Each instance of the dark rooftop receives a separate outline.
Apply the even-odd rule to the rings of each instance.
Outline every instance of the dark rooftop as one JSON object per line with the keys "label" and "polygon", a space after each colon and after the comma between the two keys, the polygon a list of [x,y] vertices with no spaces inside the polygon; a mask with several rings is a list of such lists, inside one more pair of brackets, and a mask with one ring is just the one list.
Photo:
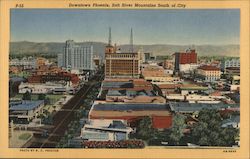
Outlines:
{"label": "dark rooftop", "polygon": [[33,101],[29,101],[25,100],[26,101],[22,101],[22,103],[17,105],[12,106],[8,109],[13,111],[18,110],[31,110],[35,108],[44,103],[44,101],[42,100]]}
{"label": "dark rooftop", "polygon": [[125,103],[119,104],[109,103],[106,103],[102,104],[97,104],[93,106],[93,110],[99,111],[97,110],[104,111],[124,111],[128,110],[135,111],[158,110],[163,110],[170,109],[168,105],[166,104],[126,104],[128,103],[124,104]]}
{"label": "dark rooftop", "polygon": [[108,88],[133,88],[133,83],[131,81],[128,81],[124,82],[103,82],[103,86],[101,87]]}

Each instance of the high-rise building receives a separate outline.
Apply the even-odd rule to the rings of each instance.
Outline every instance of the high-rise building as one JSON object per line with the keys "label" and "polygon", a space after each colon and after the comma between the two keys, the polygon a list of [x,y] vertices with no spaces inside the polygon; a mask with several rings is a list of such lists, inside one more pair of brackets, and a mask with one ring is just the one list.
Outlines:
{"label": "high-rise building", "polygon": [[177,52],[173,55],[175,55],[175,71],[180,72],[189,72],[193,70],[198,67],[197,60],[197,54],[194,49],[187,49],[189,50],[185,50],[187,51],[183,53],[184,52]]}
{"label": "high-rise building", "polygon": [[63,67],[69,69],[79,69],[88,70],[92,70],[94,69],[93,56],[93,46],[86,46],[76,45],[73,40],[68,40],[65,45],[63,54],[58,54],[58,66]]}
{"label": "high-rise building", "polygon": [[[131,52],[133,49],[128,53],[117,52],[116,46],[113,46],[111,43],[111,30],[109,27],[109,42],[105,49],[105,77],[108,78],[139,78],[140,64],[140,58],[138,53],[132,52]],[[131,29],[131,36],[133,35]],[[131,38],[130,41],[132,41]],[[132,45],[131,48],[133,48]]]}

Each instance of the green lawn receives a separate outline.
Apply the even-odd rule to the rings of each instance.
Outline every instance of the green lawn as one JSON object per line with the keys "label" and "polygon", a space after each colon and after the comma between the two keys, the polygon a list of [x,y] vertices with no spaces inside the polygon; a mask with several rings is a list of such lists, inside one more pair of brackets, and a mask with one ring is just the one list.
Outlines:
{"label": "green lawn", "polygon": [[52,105],[58,101],[58,100],[64,96],[65,95],[57,95],[49,94],[45,96],[49,98]]}
{"label": "green lawn", "polygon": [[30,138],[31,136],[31,134],[29,133],[25,133],[21,134],[18,138],[21,140],[26,140]]}

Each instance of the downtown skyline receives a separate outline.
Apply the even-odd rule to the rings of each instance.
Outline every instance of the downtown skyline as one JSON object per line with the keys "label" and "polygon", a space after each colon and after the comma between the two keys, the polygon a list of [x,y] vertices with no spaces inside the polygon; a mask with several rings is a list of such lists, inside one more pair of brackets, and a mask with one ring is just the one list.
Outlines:
{"label": "downtown skyline", "polygon": [[129,43],[130,29],[133,28],[134,36],[134,44],[144,44],[148,45],[153,44],[192,45],[190,44],[201,45],[208,44],[215,45],[239,44],[240,32],[240,10],[236,9],[218,9],[196,10],[192,9],[188,10],[81,10],[49,9],[39,9],[41,10],[27,9],[22,10],[14,9],[11,12],[11,42],[20,41],[43,42],[63,42],[68,39],[72,39],[78,42],[86,41],[107,42],[108,38],[108,27],[112,27],[112,43],[116,42],[120,45]]}

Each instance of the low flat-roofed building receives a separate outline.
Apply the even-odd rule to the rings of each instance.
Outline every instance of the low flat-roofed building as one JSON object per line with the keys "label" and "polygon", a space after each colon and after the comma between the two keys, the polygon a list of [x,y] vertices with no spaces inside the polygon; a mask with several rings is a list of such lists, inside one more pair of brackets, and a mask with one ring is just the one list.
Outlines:
{"label": "low flat-roofed building", "polygon": [[70,89],[69,87],[62,85],[64,84],[54,83],[39,83],[41,84],[37,83],[21,83],[18,88],[19,89],[19,93],[26,93],[27,91],[33,94],[47,94],[57,92],[60,90],[60,93],[63,89],[63,93],[67,93],[65,92]]}
{"label": "low flat-roofed building", "polygon": [[142,75],[145,80],[153,83],[154,84],[161,84],[174,83],[178,83],[182,81],[180,78],[181,77],[172,77],[171,75],[167,74],[166,73],[166,72],[163,67],[156,65],[158,66],[150,65],[142,69]]}
{"label": "low flat-roofed building", "polygon": [[44,105],[44,100],[30,101],[25,100],[20,103],[12,105],[9,108],[9,121],[13,121],[15,123],[27,124],[28,123],[34,118],[40,114],[43,113],[42,109]]}
{"label": "low flat-roofed building", "polygon": [[127,140],[128,138],[129,133],[130,133],[134,130],[131,128],[126,126],[126,125],[123,120],[119,120],[93,119],[95,120],[91,120],[87,123],[84,126],[81,130],[81,138],[85,140],[92,141],[114,141]]}
{"label": "low flat-roofed building", "polygon": [[125,103],[94,103],[90,111],[89,115],[89,119],[113,119],[126,120],[129,125],[131,126],[136,122],[146,116],[148,116],[152,118],[153,126],[155,128],[162,129],[166,128],[170,128],[172,124],[172,114],[168,105],[164,104],[147,104],[149,103],[143,104],[136,103],[131,104]]}
{"label": "low flat-roofed building", "polygon": [[184,95],[197,93],[201,93],[208,90],[210,88],[194,84],[184,84],[182,85],[181,85],[179,89],[180,89],[181,96],[182,95]]}

